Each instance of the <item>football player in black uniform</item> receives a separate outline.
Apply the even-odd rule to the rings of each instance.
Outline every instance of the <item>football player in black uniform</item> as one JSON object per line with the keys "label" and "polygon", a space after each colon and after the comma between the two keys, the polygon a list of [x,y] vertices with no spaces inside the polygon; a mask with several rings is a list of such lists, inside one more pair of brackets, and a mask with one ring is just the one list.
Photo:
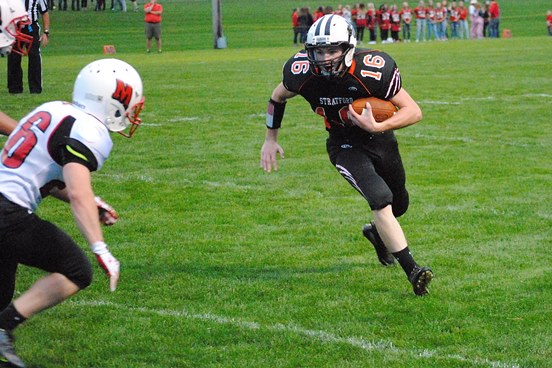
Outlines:
{"label": "football player in black uniform", "polygon": [[[410,202],[405,185],[405,173],[395,136],[393,131],[413,124],[421,120],[422,112],[417,104],[402,86],[400,73],[394,60],[384,52],[373,50],[355,50],[356,40],[352,26],[340,15],[328,14],[314,23],[309,30],[304,50],[299,52],[288,60],[283,69],[283,80],[274,90],[268,105],[266,124],[267,128],[265,140],[261,150],[261,166],[267,173],[278,168],[277,155],[283,158],[284,151],[277,140],[287,100],[297,95],[303,96],[310,104],[313,111],[323,117],[326,129],[329,133],[327,148],[330,160],[339,172],[367,201],[373,213],[374,221],[364,226],[363,235],[374,245],[380,262],[386,266],[393,264],[396,259],[406,273],[416,295],[428,294],[428,285],[434,276],[430,267],[421,267],[414,261],[402,229],[396,218],[405,213]],[[355,99],[373,97],[391,101],[399,109],[394,116],[382,122],[376,123],[368,103],[362,114],[357,114],[350,105]]]}

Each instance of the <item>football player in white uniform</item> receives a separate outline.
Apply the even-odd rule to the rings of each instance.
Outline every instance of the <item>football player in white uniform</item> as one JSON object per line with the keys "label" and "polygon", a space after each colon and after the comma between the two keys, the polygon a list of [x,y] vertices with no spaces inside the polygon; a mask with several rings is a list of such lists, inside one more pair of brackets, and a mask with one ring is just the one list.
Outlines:
{"label": "football player in white uniform", "polygon": [[[267,173],[277,169],[277,155],[283,156],[284,151],[278,143],[278,133],[284,114],[286,101],[300,94],[310,104],[313,111],[324,118],[325,127],[329,134],[327,141],[327,150],[330,160],[337,170],[367,201],[372,211],[374,221],[364,226],[363,235],[374,245],[379,261],[387,267],[397,260],[406,274],[416,295],[428,294],[428,286],[433,277],[433,271],[428,267],[421,267],[414,261],[401,227],[396,218],[405,213],[410,202],[405,183],[405,172],[393,131],[413,124],[421,120],[422,112],[417,104],[402,86],[400,72],[394,60],[387,54],[378,50],[356,49],[356,39],[351,25],[341,15],[329,14],[316,21],[308,31],[305,49],[292,56],[284,65],[282,81],[273,91],[268,105],[265,140],[261,152],[261,166]],[[395,115],[378,124],[373,117],[369,103],[361,116],[351,108],[352,101],[366,97],[375,97],[390,101],[399,108]]]}
{"label": "football player in white uniform", "polygon": [[[23,2],[19,0],[0,0],[0,56],[4,57],[13,51],[22,54],[27,54],[33,41],[32,37],[21,32],[22,27],[30,24]],[[4,113],[0,111],[0,134],[9,135],[17,125],[17,121]],[[15,43],[15,50],[13,47]]]}
{"label": "football player in white uniform", "polygon": [[[43,104],[24,117],[9,137],[2,152],[0,166],[0,358],[16,367],[25,367],[13,348],[12,332],[18,325],[38,312],[56,305],[90,285],[92,278],[92,267],[86,255],[73,239],[55,225],[38,217],[34,212],[44,197],[51,195],[69,203],[75,220],[100,265],[108,275],[111,292],[116,289],[119,276],[119,262],[110,252],[104,240],[100,224],[110,225],[116,221],[117,215],[113,209],[94,195],[91,183],[91,172],[99,170],[107,159],[112,148],[111,132],[118,132],[130,138],[141,122],[138,117],[144,102],[141,78],[135,69],[125,62],[115,59],[102,59],[91,63],[83,68],[77,77],[74,86],[72,103],[56,101]],[[18,264],[39,268],[49,273],[12,302]]]}

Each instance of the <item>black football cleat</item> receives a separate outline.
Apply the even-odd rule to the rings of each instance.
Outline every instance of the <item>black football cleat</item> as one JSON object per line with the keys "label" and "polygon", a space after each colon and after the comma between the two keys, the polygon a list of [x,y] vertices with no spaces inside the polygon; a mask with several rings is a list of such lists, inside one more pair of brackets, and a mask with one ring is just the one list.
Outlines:
{"label": "black football cleat", "polygon": [[21,359],[16,355],[15,350],[13,344],[13,339],[10,333],[6,330],[0,329],[0,367],[10,367],[25,368],[25,365]]}
{"label": "black football cleat", "polygon": [[380,263],[385,266],[389,266],[395,264],[395,259],[391,253],[387,249],[381,238],[378,233],[374,222],[370,222],[369,224],[364,225],[362,230],[363,234],[370,242],[374,247],[378,257]]}
{"label": "black football cleat", "polygon": [[409,279],[410,283],[412,284],[414,293],[418,296],[422,296],[429,293],[428,286],[434,277],[432,270],[428,267],[422,267],[416,266],[410,274]]}

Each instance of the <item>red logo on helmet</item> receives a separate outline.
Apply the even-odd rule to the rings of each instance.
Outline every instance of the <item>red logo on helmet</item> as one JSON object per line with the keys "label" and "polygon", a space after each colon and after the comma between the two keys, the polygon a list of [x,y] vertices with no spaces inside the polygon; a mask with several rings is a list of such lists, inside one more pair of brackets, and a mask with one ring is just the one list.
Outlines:
{"label": "red logo on helmet", "polygon": [[116,100],[120,102],[124,106],[125,110],[128,109],[132,96],[133,92],[133,90],[132,86],[128,85],[122,81],[118,79],[117,78],[116,83],[117,83],[115,92],[113,93],[111,97]]}

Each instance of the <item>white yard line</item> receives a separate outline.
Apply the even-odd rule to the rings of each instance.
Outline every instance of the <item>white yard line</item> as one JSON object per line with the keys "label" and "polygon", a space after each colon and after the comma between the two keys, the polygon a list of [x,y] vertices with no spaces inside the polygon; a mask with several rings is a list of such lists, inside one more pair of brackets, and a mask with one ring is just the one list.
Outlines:
{"label": "white yard line", "polygon": [[419,359],[445,359],[459,361],[475,366],[484,366],[496,368],[521,368],[517,364],[506,362],[492,361],[485,358],[470,358],[455,354],[443,354],[436,351],[398,348],[391,342],[385,341],[370,341],[363,338],[352,336],[347,337],[339,336],[327,331],[306,329],[293,324],[265,324],[221,316],[209,313],[198,314],[189,312],[185,310],[154,309],[142,307],[131,307],[124,305],[102,301],[72,301],[68,304],[79,306],[95,307],[104,306],[118,309],[122,309],[128,312],[144,313],[154,315],[205,321],[223,325],[229,325],[248,330],[262,330],[288,332],[304,336],[310,339],[332,344],[343,344],[353,346],[365,351],[376,351],[390,353],[409,355]]}

